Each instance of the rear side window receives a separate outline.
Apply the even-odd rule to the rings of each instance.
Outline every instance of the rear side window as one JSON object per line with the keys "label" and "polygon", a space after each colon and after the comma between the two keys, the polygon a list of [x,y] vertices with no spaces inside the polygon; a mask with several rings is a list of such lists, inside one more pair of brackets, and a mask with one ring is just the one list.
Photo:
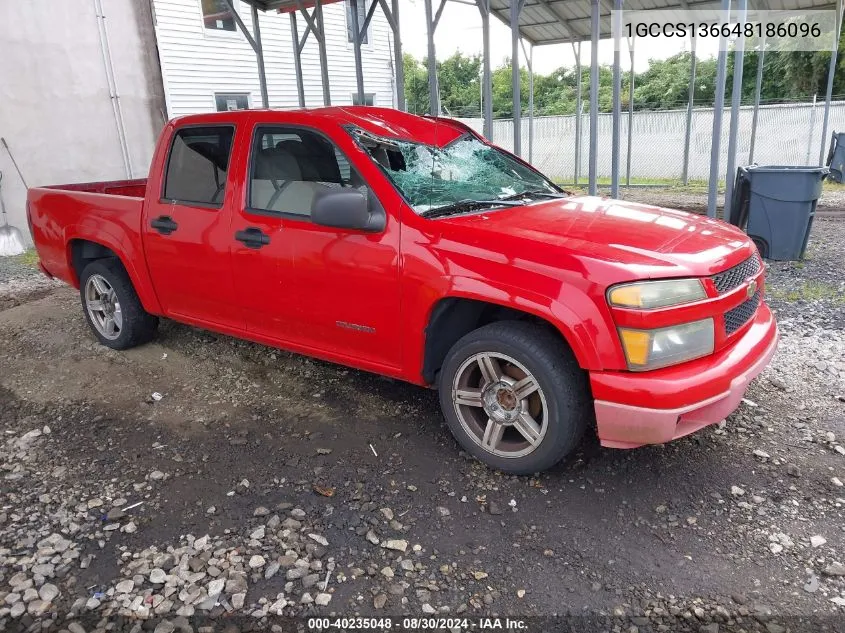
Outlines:
{"label": "rear side window", "polygon": [[164,198],[173,201],[217,206],[221,206],[224,198],[228,167],[235,127],[229,126],[186,127],[178,131],[173,140],[167,165],[164,189]]}

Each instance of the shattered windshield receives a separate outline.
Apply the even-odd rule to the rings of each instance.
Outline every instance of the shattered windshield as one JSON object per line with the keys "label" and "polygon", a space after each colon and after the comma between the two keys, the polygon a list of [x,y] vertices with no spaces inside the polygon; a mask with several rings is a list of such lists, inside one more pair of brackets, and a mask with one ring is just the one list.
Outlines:
{"label": "shattered windshield", "polygon": [[443,215],[446,211],[461,212],[496,206],[516,206],[538,199],[564,196],[561,190],[540,174],[470,134],[465,135],[442,147],[400,139],[379,137],[355,128],[350,132],[381,167],[417,213],[426,216]]}

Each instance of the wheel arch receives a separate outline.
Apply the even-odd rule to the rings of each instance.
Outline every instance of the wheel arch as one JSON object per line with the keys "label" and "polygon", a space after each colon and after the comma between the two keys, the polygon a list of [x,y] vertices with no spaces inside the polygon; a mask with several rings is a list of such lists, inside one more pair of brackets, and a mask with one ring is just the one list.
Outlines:
{"label": "wheel arch", "polygon": [[507,320],[530,321],[553,332],[572,352],[581,368],[587,368],[589,361],[573,332],[564,324],[550,315],[537,311],[512,307],[490,300],[460,296],[447,296],[440,299],[433,304],[424,332],[423,361],[421,375],[426,384],[433,384],[436,380],[436,376],[449,350],[460,338],[472,331],[490,323]]}
{"label": "wheel arch", "polygon": [[[151,314],[161,314],[161,309],[146,271],[146,264],[142,262],[140,269],[124,254],[120,246],[120,241],[114,239],[110,233],[102,228],[97,231],[97,236],[90,236],[83,232],[77,232],[70,226],[66,233],[66,258],[71,284],[78,288],[80,284],[80,276],[85,265],[92,261],[105,258],[113,258],[119,261],[128,275],[144,309]],[[144,251],[132,251],[142,258]]]}

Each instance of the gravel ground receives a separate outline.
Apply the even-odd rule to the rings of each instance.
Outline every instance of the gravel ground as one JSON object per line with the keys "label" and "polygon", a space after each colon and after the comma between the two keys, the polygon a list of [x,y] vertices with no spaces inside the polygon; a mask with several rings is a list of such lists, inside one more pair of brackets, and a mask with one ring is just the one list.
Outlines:
{"label": "gravel ground", "polygon": [[784,337],[772,365],[751,387],[741,408],[724,423],[667,445],[622,452],[600,448],[594,439],[553,471],[533,478],[503,476],[462,455],[443,423],[431,391],[164,321],[156,342],[121,354],[97,345],[87,331],[75,291],[48,281],[19,260],[0,260],[0,478],[0,631],[194,630],[305,627],[306,621],[280,618],[319,614],[559,617],[554,620],[529,620],[530,630],[673,631],[808,631],[845,630],[845,221],[816,220],[806,262],[770,265],[767,289]]}

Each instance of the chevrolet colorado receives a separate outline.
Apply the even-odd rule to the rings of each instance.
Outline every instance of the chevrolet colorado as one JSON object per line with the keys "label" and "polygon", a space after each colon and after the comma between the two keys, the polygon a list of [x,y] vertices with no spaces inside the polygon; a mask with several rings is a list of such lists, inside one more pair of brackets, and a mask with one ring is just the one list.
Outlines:
{"label": "chevrolet colorado", "polygon": [[83,312],[96,338],[109,348],[126,349],[152,339],[160,316],[437,389],[449,429],[467,451],[496,469],[530,474],[550,467],[575,448],[585,430],[594,428],[603,446],[621,448],[667,442],[723,419],[738,406],[748,384],[769,363],[778,342],[777,326],[763,298],[764,267],[753,242],[733,226],[688,213],[610,199],[569,195],[520,158],[496,147],[459,122],[370,107],[337,107],[302,111],[244,111],[187,116],[168,123],[161,134],[147,179],[40,187],[28,191],[28,216],[43,272],[79,288]]}

